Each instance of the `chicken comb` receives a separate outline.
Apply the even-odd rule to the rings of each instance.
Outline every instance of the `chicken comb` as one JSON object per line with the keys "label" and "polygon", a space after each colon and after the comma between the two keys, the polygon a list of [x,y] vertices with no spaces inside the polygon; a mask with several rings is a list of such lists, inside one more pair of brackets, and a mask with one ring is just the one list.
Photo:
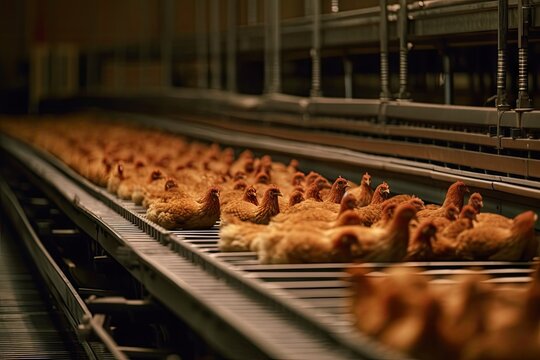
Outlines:
{"label": "chicken comb", "polygon": [[292,168],[297,169],[299,165],[299,161],[296,159],[291,159],[288,166]]}
{"label": "chicken comb", "polygon": [[304,201],[304,196],[302,192],[297,190],[296,190],[292,192],[289,197],[289,201],[288,205],[291,206],[293,206],[303,201]]}
{"label": "chicken comb", "polygon": [[166,192],[174,188],[177,188],[178,186],[178,185],[174,179],[168,179],[165,183],[164,187]]}
{"label": "chicken comb", "polygon": [[150,177],[152,181],[153,180],[157,180],[162,178],[162,172],[158,169],[154,170],[153,170]]}
{"label": "chicken comb", "polygon": [[247,184],[244,180],[240,179],[234,183],[233,191],[234,190],[243,190],[247,188]]}

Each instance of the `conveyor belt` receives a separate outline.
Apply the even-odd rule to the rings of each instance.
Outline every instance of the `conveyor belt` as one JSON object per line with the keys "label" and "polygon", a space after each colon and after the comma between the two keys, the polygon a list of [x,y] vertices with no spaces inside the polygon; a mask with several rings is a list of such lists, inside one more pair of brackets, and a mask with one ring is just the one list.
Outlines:
{"label": "conveyor belt", "polygon": [[[204,231],[166,231],[145,219],[144,209],[126,201],[122,201],[83,179],[51,156],[37,152],[57,168],[52,167],[33,155],[26,146],[9,141],[5,147],[35,172],[46,178],[55,191],[78,208],[78,217],[87,212],[86,217],[98,217],[97,227],[106,227],[114,236],[117,244],[113,246],[99,228],[97,238],[122,263],[160,300],[200,331],[212,331],[209,326],[201,328],[199,311],[201,307],[232,327],[237,333],[231,335],[229,344],[222,338],[223,334],[213,339],[217,348],[238,356],[238,337],[251,342],[255,348],[241,347],[245,351],[253,351],[276,357],[295,358],[311,355],[335,357],[397,358],[399,354],[394,354],[356,333],[347,310],[347,298],[350,291],[343,270],[348,264],[284,265],[259,265],[254,253],[220,253],[217,246],[218,236],[217,227]],[[471,266],[482,267],[485,273],[494,277],[494,281],[504,283],[530,282],[530,263],[482,262],[408,263],[403,265],[416,268],[423,274],[443,278],[468,271],[462,269]],[[365,264],[375,270],[385,268],[390,264]],[[96,232],[95,224],[87,227],[89,232]],[[286,344],[287,348],[276,349],[276,344]],[[190,313],[186,313],[186,305],[192,306]],[[385,276],[374,271],[370,276]],[[108,207],[94,199],[101,199]],[[88,193],[77,187],[82,185]]]}
{"label": "conveyor belt", "polygon": [[66,359],[83,359],[87,358],[82,349],[75,341],[74,334],[66,328],[60,326],[60,320],[62,316],[47,300],[37,278],[32,270],[33,266],[28,260],[24,250],[6,222],[6,217],[4,213],[0,212],[1,226],[0,233],[0,359],[28,359],[35,358]]}

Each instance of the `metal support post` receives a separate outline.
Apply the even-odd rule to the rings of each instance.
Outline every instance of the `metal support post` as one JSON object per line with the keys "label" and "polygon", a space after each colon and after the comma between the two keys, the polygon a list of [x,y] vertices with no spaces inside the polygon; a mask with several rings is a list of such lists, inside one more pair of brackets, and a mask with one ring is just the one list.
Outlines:
{"label": "metal support post", "polygon": [[380,100],[388,100],[392,97],[389,88],[389,75],[388,52],[388,23],[387,4],[387,0],[380,0],[380,20],[379,24],[380,46],[380,75],[381,87]]}
{"label": "metal support post", "polygon": [[208,50],[207,27],[207,21],[206,0],[198,0],[195,2],[196,6],[195,10],[196,22],[196,47],[197,69],[197,84],[199,88],[208,88]]}
{"label": "metal support post", "polygon": [[518,80],[518,97],[515,110],[526,111],[532,110],[532,101],[528,93],[528,40],[530,17],[530,7],[529,0],[518,0],[518,59],[519,63]]}
{"label": "metal support post", "polygon": [[321,66],[320,51],[321,45],[320,22],[320,0],[312,0],[313,21],[312,38],[312,47],[311,51],[312,67],[311,96],[314,97],[321,96]]}
{"label": "metal support post", "polygon": [[237,4],[237,0],[228,0],[228,20],[227,43],[227,90],[231,92],[237,92],[237,86],[236,59],[236,54],[237,50],[236,37],[237,33],[236,32],[237,20],[236,16]]}
{"label": "metal support post", "polygon": [[399,29],[398,33],[400,42],[399,59],[399,82],[400,84],[398,98],[401,100],[410,100],[410,94],[408,91],[408,41],[407,37],[408,33],[408,15],[407,0],[400,0],[400,5],[398,21]]}
{"label": "metal support post", "polygon": [[210,35],[210,70],[211,88],[218,90],[222,89],[221,80],[221,52],[220,25],[219,0],[211,0],[210,5],[209,31]]}
{"label": "metal support post", "polygon": [[443,62],[444,84],[444,98],[445,104],[449,105],[453,103],[453,75],[451,59],[450,54],[446,50],[443,54]]}
{"label": "metal support post", "polygon": [[508,22],[508,0],[498,0],[498,47],[497,70],[497,94],[496,105],[498,110],[505,111],[510,109],[508,102],[506,90],[506,79],[507,73],[506,54],[507,44]]}
{"label": "metal support post", "polygon": [[258,23],[258,5],[257,7],[258,0],[248,0],[247,5],[247,24],[250,25],[254,25]]}
{"label": "metal support post", "polygon": [[173,53],[172,55],[174,17],[175,2],[172,0],[164,0],[162,11],[163,26],[161,42],[161,56],[162,78],[161,85],[164,87],[170,87],[172,84],[172,61]]}
{"label": "metal support post", "polygon": [[265,76],[266,93],[279,93],[281,90],[281,76],[280,51],[281,47],[280,40],[280,0],[265,0],[265,8],[266,22],[265,26],[267,30],[265,35]]}

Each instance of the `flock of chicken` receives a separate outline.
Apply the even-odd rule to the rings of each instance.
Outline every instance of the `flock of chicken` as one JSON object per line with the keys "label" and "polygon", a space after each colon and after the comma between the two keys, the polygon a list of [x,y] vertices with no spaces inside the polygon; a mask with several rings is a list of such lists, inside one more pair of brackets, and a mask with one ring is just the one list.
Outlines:
{"label": "flock of chicken", "polygon": [[393,348],[408,354],[417,359],[461,360],[527,360],[540,359],[540,268],[536,269],[531,283],[526,286],[514,284],[495,284],[485,275],[473,271],[443,281],[419,275],[417,270],[398,268],[387,270],[386,274],[368,273],[365,268],[354,267],[349,270],[353,293],[351,308],[358,329]]}
{"label": "flock of chicken", "polygon": [[305,173],[298,171],[298,162],[294,159],[287,165],[273,161],[270,156],[256,157],[247,149],[236,157],[233,148],[222,148],[216,144],[209,145],[156,131],[120,124],[99,122],[83,116],[64,121],[42,119],[32,122],[3,122],[0,129],[52,153],[89,180],[123,199],[130,199],[146,208],[148,218],[167,229],[202,229],[211,227],[221,218],[219,247],[224,251],[256,251],[262,263],[349,262],[365,261],[376,262],[451,260],[530,260],[536,255],[538,246],[534,230],[537,215],[529,210],[511,219],[495,214],[482,212],[482,196],[478,193],[471,194],[465,203],[468,187],[460,180],[450,186],[442,205],[425,205],[421,199],[412,195],[399,195],[391,197],[389,185],[385,182],[372,189],[370,175],[365,172],[358,186],[341,177],[332,182],[315,172]]}

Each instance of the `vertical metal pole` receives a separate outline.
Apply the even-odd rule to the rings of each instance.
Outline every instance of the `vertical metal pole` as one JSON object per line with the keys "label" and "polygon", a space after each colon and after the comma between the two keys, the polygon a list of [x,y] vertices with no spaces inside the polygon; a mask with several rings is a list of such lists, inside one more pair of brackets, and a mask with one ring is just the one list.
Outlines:
{"label": "vertical metal pole", "polygon": [[450,56],[446,50],[443,56],[443,61],[444,83],[444,98],[445,104],[453,104],[453,74],[451,60]]}
{"label": "vertical metal pole", "polygon": [[401,100],[410,100],[410,94],[408,91],[408,43],[407,39],[408,29],[408,17],[407,0],[400,0],[399,20],[399,37],[400,41],[399,60],[399,81],[400,85],[398,98]]}
{"label": "vertical metal pole", "polygon": [[270,92],[271,76],[271,49],[272,51],[271,42],[271,9],[270,2],[273,0],[264,0],[264,63],[264,92]]}
{"label": "vertical metal pole", "polygon": [[347,57],[344,57],[343,61],[344,69],[344,75],[345,97],[348,98],[352,98],[353,96],[352,79],[352,68],[353,68],[351,59]]}
{"label": "vertical metal pole", "polygon": [[507,97],[506,88],[507,66],[506,61],[507,37],[508,29],[508,0],[498,0],[498,43],[497,66],[497,93],[496,106],[498,110],[503,111],[509,110],[510,108]]}
{"label": "vertical metal pole", "polygon": [[237,92],[236,65],[236,52],[237,54],[236,39],[237,34],[236,32],[237,20],[236,16],[237,6],[237,0],[228,0],[228,20],[227,43],[227,87],[228,91],[233,92]]}
{"label": "vertical metal pole", "polygon": [[[281,47],[280,42],[280,4],[279,0],[265,0],[266,6],[265,10],[266,18],[266,27],[268,30],[265,37],[265,42],[266,48],[265,55],[265,82],[267,86],[266,88],[268,93],[279,93],[281,90],[281,76],[280,51]],[[268,63],[268,67],[266,67],[266,63]]]}
{"label": "vertical metal pole", "polygon": [[528,93],[528,39],[530,15],[530,11],[529,0],[518,0],[518,59],[519,63],[518,80],[518,97],[516,105],[517,110],[526,111],[532,109],[532,101]]}
{"label": "vertical metal pole", "polygon": [[272,79],[272,92],[278,93],[281,92],[281,44],[280,21],[280,0],[272,0],[272,18],[273,22],[272,31],[273,44],[272,71],[273,72]]}
{"label": "vertical metal pole", "polygon": [[196,17],[196,42],[197,74],[197,84],[199,88],[208,88],[208,49],[207,28],[206,19],[207,15],[206,6],[206,0],[197,0],[195,9]]}
{"label": "vertical metal pole", "polygon": [[389,88],[389,75],[388,52],[388,23],[387,4],[387,0],[379,0],[380,8],[380,22],[379,26],[380,46],[380,73],[381,87],[380,100],[387,100],[391,98],[391,94]]}
{"label": "vertical metal pole", "polygon": [[331,11],[332,13],[336,13],[339,12],[339,0],[331,0]]}
{"label": "vertical metal pole", "polygon": [[304,14],[306,17],[313,13],[313,0],[304,0]]}
{"label": "vertical metal pole", "polygon": [[311,96],[314,97],[321,96],[321,70],[320,49],[321,45],[320,22],[320,0],[312,0],[313,27],[312,32],[312,47],[311,49],[312,67]]}
{"label": "vertical metal pole", "polygon": [[210,5],[210,16],[209,20],[210,36],[210,70],[211,88],[217,90],[221,89],[221,69],[220,28],[219,4],[219,0],[211,0]]}
{"label": "vertical metal pole", "polygon": [[258,23],[258,9],[257,4],[258,0],[248,0],[247,7],[247,24],[250,25],[254,25]]}
{"label": "vertical metal pole", "polygon": [[172,84],[172,61],[173,53],[172,55],[174,18],[175,4],[173,0],[163,0],[162,17],[162,22],[163,26],[161,42],[161,58],[162,78],[161,85],[164,87],[170,87]]}

